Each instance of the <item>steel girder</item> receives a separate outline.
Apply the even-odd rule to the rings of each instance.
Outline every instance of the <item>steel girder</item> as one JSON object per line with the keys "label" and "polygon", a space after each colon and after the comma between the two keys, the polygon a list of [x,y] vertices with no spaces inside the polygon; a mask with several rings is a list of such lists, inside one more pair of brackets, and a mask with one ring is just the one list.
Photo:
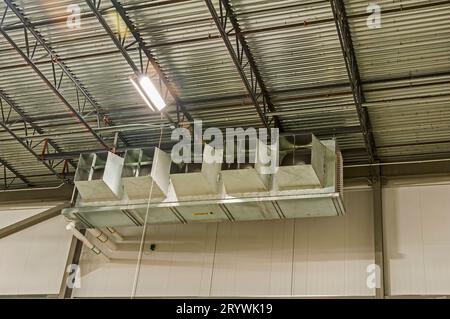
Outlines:
{"label": "steel girder", "polygon": [[216,25],[227,49],[229,53],[254,106],[264,126],[269,129],[273,121],[275,126],[282,130],[281,124],[277,116],[273,116],[270,120],[266,113],[276,111],[271,100],[249,47],[240,27],[233,10],[228,0],[218,0],[219,12],[215,9],[214,3],[210,0],[204,0]]}
{"label": "steel girder", "polygon": [[352,90],[353,97],[361,128],[370,163],[372,163],[377,160],[377,151],[367,108],[363,106],[365,100],[358,66],[354,50],[349,26],[343,0],[331,0],[331,5],[335,23],[341,46]]}
{"label": "steel girder", "polygon": [[[59,153],[61,150],[56,143],[48,139],[41,140],[39,143],[33,143],[33,141],[25,141],[15,133],[19,130],[23,131],[24,136],[29,136],[42,132],[42,129],[38,126],[30,121],[27,117],[14,102],[11,98],[6,95],[3,91],[0,91],[0,111],[1,115],[0,122],[0,127],[4,129],[11,137],[17,141],[31,154],[49,170],[53,174],[59,179],[66,183],[71,183],[71,181],[63,174],[68,167],[64,166],[61,174],[56,171],[57,167],[69,163],[75,168],[75,164],[69,159],[64,159],[59,161],[49,160],[46,162],[44,158],[44,151],[41,155],[36,152],[36,148],[41,145],[43,149],[49,151],[49,153]],[[32,186],[30,182],[26,178],[5,162],[1,163],[29,186]],[[18,120],[12,121],[10,119],[13,110],[18,116]],[[5,101],[10,110],[6,110],[6,105],[1,101]]]}
{"label": "steel girder", "polygon": [[[0,180],[4,180],[3,181],[0,185],[2,189],[7,190],[14,182],[16,178],[18,178],[24,183],[28,186],[31,187],[33,186],[31,182],[23,175],[21,174],[13,167],[6,161],[0,158],[0,168],[3,167],[3,171],[0,176]],[[14,176],[11,180],[12,181],[8,182],[7,170],[11,172]]]}
{"label": "steel girder", "polygon": [[65,208],[70,207],[70,202],[68,201],[50,208],[44,211],[25,218],[18,221],[12,224],[7,226],[0,229],[0,239],[1,239],[14,234],[18,232],[38,224],[55,217],[61,215],[61,210]]}
{"label": "steel girder", "polygon": [[[27,34],[27,30],[31,33],[36,40],[52,58],[52,63],[56,64],[60,67],[62,71],[74,85],[77,91],[77,97],[79,92],[85,99],[84,103],[88,102],[94,109],[98,117],[102,118],[107,126],[115,125],[113,121],[104,111],[100,105],[76,76],[66,65],[62,59],[56,53],[35,28],[33,24],[28,20],[17,6],[10,0],[4,0],[7,5],[21,21],[25,29],[25,37],[27,48],[29,47],[29,43]],[[129,144],[123,136],[119,133],[119,138],[126,147]]]}
{"label": "steel girder", "polygon": [[[167,96],[169,93],[173,98],[177,107],[177,121],[176,123],[166,111],[161,112],[168,122],[174,125],[181,121],[179,114],[181,111],[186,119],[192,122],[192,117],[185,109],[181,101],[176,94],[171,84],[146,46],[137,28],[127,16],[125,10],[117,1],[112,3],[113,5],[126,26],[128,31],[132,34],[134,39],[127,42],[126,32],[123,36],[119,33],[117,36],[106,21],[99,7],[101,1],[90,0],[86,0],[87,4],[96,17],[119,51],[127,62],[134,73],[138,76],[145,73],[146,68],[142,60],[142,53],[144,53],[158,75],[160,81],[158,81],[163,96]],[[127,51],[136,46],[140,56],[140,66],[137,65]]]}
{"label": "steel girder", "polygon": [[[65,182],[70,182],[65,177],[63,173],[57,173],[56,168],[61,164],[65,165],[69,163],[75,168],[76,166],[74,162],[70,159],[58,161],[49,160],[47,164],[43,157],[44,153],[39,156],[35,149],[40,146],[40,145],[50,153],[57,153],[62,152],[61,148],[55,142],[50,139],[43,139],[37,143],[33,143],[33,141],[25,141],[15,133],[19,130],[23,131],[23,136],[27,137],[43,133],[43,129],[31,121],[28,116],[24,114],[17,104],[3,91],[0,90],[0,125],[11,137],[19,142],[23,146],[39,161],[57,177]],[[4,162],[4,166],[12,172],[29,186],[32,186],[30,182],[21,174],[16,170]],[[13,112],[17,115],[18,120],[12,121],[10,119]],[[68,167],[64,167],[63,171],[68,170]]]}
{"label": "steel girder", "polygon": [[163,82],[167,89],[174,99],[178,108],[179,108],[184,115],[188,121],[194,121],[192,117],[186,110],[183,103],[177,95],[175,89],[170,82],[166,75],[165,75],[155,57],[150,50],[143,39],[138,29],[128,16],[126,11],[119,1],[115,0],[111,0],[112,4],[127,27],[129,31],[133,36],[140,49],[145,55],[152,66],[157,73],[159,77]]}
{"label": "steel girder", "polygon": [[[342,134],[360,133],[360,126],[354,125],[356,126],[344,127],[337,127],[330,129],[323,128],[321,129],[316,129],[311,132],[311,130],[298,130],[282,133],[280,135],[289,134],[307,134],[312,133],[319,137],[324,136],[330,137],[332,135],[334,136]],[[47,160],[55,160],[70,159],[75,158],[81,154],[86,154],[102,152],[102,149],[93,149],[75,152],[77,151],[68,152],[52,153],[46,154],[42,157]],[[170,151],[175,143],[163,143],[160,148],[163,150],[165,150]],[[149,147],[147,143],[142,145],[134,145],[133,148],[145,148]],[[116,153],[122,153],[126,151],[126,148],[118,148]],[[364,151],[366,150],[362,149]]]}
{"label": "steel girder", "polygon": [[[8,126],[10,117],[12,110],[19,116],[20,120],[20,126],[23,127],[24,134],[24,138],[30,137],[30,131],[32,131],[31,137],[37,133],[40,135],[46,133],[40,126],[33,122],[33,119],[26,115],[22,110],[5,92],[0,89],[0,97],[1,121]],[[53,148],[54,152],[62,152],[62,150],[55,141],[49,138],[42,138],[39,144],[47,140],[47,143]],[[10,109],[7,116],[5,118],[5,109],[2,100],[6,102]],[[76,168],[76,164],[72,161],[69,161],[72,167]],[[31,146],[31,142],[26,144]],[[18,124],[16,120],[16,122],[12,124]]]}
{"label": "steel girder", "polygon": [[37,144],[33,146],[28,143],[25,142],[18,136],[16,134],[9,126],[2,122],[0,122],[0,127],[2,128],[10,135],[16,140],[31,154],[40,162],[52,173],[58,178],[64,182],[67,183],[71,183],[71,181],[62,174],[58,173],[55,168],[57,166],[65,162],[62,160],[56,164],[52,161],[47,162],[42,159],[42,155],[37,154],[35,150],[35,148],[40,144]]}
{"label": "steel girder", "polygon": [[[86,121],[83,116],[84,110],[87,102],[92,103],[95,112],[97,112],[95,101],[87,92],[83,85],[77,79],[70,69],[64,63],[51,47],[47,44],[45,40],[41,35],[25,17],[19,8],[10,0],[4,0],[7,5],[6,10],[11,9],[17,17],[24,27],[24,39],[26,46],[26,53],[19,46],[0,25],[0,33],[21,57],[34,71],[61,101],[76,117],[80,123],[84,125],[87,129],[102,146],[106,149],[110,148],[106,143],[101,136],[98,135]],[[45,75],[33,61],[36,50],[38,46],[47,52],[47,57],[51,60],[53,75],[53,84]],[[78,103],[78,109],[72,105],[64,95],[61,85],[65,75],[74,85],[77,96],[81,95],[85,96],[84,104]],[[34,36],[36,41],[31,48],[28,38],[28,31]],[[61,74],[57,75],[56,65],[61,69]],[[101,116],[98,112],[96,116]]]}

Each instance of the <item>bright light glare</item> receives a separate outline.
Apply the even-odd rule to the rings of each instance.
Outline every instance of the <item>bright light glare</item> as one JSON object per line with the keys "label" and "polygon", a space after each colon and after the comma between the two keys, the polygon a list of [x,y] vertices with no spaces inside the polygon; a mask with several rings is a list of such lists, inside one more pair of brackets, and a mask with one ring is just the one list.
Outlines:
{"label": "bright light glare", "polygon": [[152,105],[145,95],[141,89],[139,85],[134,78],[130,78],[130,80],[135,88],[152,111],[155,111]]}
{"label": "bright light glare", "polygon": [[160,111],[166,106],[165,102],[154,85],[151,81],[147,76],[140,76],[139,78],[139,82],[140,86],[145,93],[146,95],[151,101],[156,108]]}

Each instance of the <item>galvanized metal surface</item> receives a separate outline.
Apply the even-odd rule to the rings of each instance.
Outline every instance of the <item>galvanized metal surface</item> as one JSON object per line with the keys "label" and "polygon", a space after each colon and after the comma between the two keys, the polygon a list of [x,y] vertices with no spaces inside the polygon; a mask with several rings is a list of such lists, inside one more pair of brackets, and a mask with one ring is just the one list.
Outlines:
{"label": "galvanized metal surface", "polygon": [[[450,27],[450,1],[427,0],[396,1],[384,0],[376,1],[381,7],[381,29],[372,29],[367,26],[367,0],[346,0],[345,5],[366,101],[363,106],[368,109],[379,160],[388,161],[450,157]],[[363,135],[357,130],[359,123],[329,1],[313,0],[298,1],[232,0],[231,4],[241,29],[285,131],[305,131],[320,132],[319,137],[336,137],[347,163],[367,163]],[[203,0],[150,1],[124,0],[122,4],[189,113],[193,118],[204,120],[204,126],[226,127],[230,126],[261,127],[261,122]],[[83,0],[18,0],[14,2],[79,80],[115,125],[168,123],[158,114],[151,112],[135,91],[127,77],[134,73],[130,67]],[[4,39],[0,36],[0,89],[13,99],[17,106],[57,144],[63,152],[76,152],[101,148],[98,142]],[[4,130],[0,130],[0,159],[35,186],[57,185],[61,181]],[[160,129],[143,128],[122,133],[131,146],[157,145]],[[1,27],[26,52],[23,25],[9,9]],[[130,42],[132,37],[119,21],[110,1],[102,1],[100,8],[111,28]],[[53,81],[52,64],[42,47],[36,46],[33,61],[46,77]],[[67,24],[67,6],[77,4],[81,7],[81,29],[68,29]],[[92,128],[105,125],[88,102],[83,117]],[[76,91],[70,81],[64,79],[60,86],[64,96],[72,105],[77,105]],[[25,136],[23,124],[14,110],[6,125],[19,136]],[[8,188],[22,188],[28,185],[7,168]],[[141,64],[137,46],[130,46],[127,51],[136,64]],[[115,132],[101,131],[101,137],[112,147]],[[166,144],[170,141],[170,129],[166,127],[161,141]],[[168,108],[169,114],[176,119],[176,108],[173,102]],[[0,2],[0,21],[7,5]],[[33,37],[28,34],[31,51],[34,45]],[[43,143],[34,149],[40,155]],[[62,173],[63,163],[55,168]],[[43,141],[36,138],[35,145]]]}

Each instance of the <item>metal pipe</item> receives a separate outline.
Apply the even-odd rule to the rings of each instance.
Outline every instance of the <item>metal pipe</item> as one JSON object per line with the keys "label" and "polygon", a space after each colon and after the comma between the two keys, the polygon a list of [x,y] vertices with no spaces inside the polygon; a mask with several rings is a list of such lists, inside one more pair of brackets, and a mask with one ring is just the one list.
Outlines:
{"label": "metal pipe", "polygon": [[446,159],[441,159],[421,160],[408,161],[390,162],[384,162],[374,163],[362,164],[344,165],[344,168],[368,167],[384,166],[393,165],[398,165],[419,164],[429,163],[444,162],[450,162],[450,158],[444,158]]}
{"label": "metal pipe", "polygon": [[22,192],[20,191],[28,192],[33,191],[50,190],[55,190],[59,189],[67,184],[63,183],[61,183],[61,184],[55,187],[50,187],[34,188],[16,189],[5,190],[1,190],[0,193],[13,192]]}
{"label": "metal pipe", "polygon": [[91,229],[86,230],[99,241],[103,244],[112,252],[117,251],[117,247],[109,238],[105,233],[100,230],[95,228],[91,228]]}
{"label": "metal pipe", "polygon": [[[142,123],[140,124],[131,124],[112,126],[107,127],[93,128],[96,132],[109,133],[121,132],[138,130],[141,128],[147,128],[156,130],[160,130],[162,125],[169,127],[173,129],[175,126],[167,124],[157,124],[159,125]],[[85,135],[85,131],[75,131],[71,131],[59,132],[43,134],[31,136],[19,136],[23,140],[33,140],[45,138],[55,138],[65,136],[69,136],[72,138],[78,134],[80,137]]]}
{"label": "metal pipe", "polygon": [[110,262],[110,258],[106,255],[97,247],[93,244],[77,229],[76,230],[75,224],[74,222],[70,222],[70,223],[66,225],[66,229],[71,231],[75,237],[83,243],[88,249],[92,251],[97,255],[103,255]]}
{"label": "metal pipe", "polygon": [[[150,130],[159,130],[162,125],[174,129],[174,125],[163,124],[157,125],[141,123],[143,124],[129,124],[98,128],[93,129],[98,132],[109,133],[132,131],[136,131],[142,128],[147,128]],[[310,133],[318,135],[330,135],[344,133],[358,133],[362,131],[359,126],[351,126],[347,127],[334,127],[310,130]],[[434,129],[438,128],[441,129],[450,128],[450,124],[443,124],[439,125],[433,124],[426,124],[422,125],[419,125],[414,128],[404,128],[402,127],[398,128],[372,129],[372,133],[403,132],[414,130],[417,128],[426,129]],[[83,131],[67,131],[65,132],[52,133],[29,136],[19,136],[20,139],[25,140],[37,140],[45,138],[56,138],[65,136],[69,136],[72,138],[76,136],[84,136]],[[282,114],[298,113],[297,111],[291,111],[287,113],[281,112],[276,112],[277,114],[284,115]],[[183,121],[179,125],[193,124],[195,122]],[[211,123],[211,121],[201,121],[205,124]],[[8,139],[2,139],[0,142],[10,140]],[[104,137],[105,141],[108,138]],[[384,148],[383,146],[377,148]],[[397,145],[393,145],[394,148]],[[290,133],[289,131],[285,133]],[[305,131],[304,133],[309,133]]]}
{"label": "metal pipe", "polygon": [[107,226],[106,229],[114,236],[117,241],[123,241],[124,239],[114,227]]}

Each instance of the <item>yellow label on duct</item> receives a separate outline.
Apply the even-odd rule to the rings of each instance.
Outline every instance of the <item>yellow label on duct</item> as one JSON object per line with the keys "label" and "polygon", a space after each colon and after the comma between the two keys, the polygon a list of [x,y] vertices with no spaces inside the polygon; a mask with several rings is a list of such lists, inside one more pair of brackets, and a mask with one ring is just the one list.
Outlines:
{"label": "yellow label on duct", "polygon": [[206,216],[210,214],[209,212],[196,212],[191,214],[194,216]]}

